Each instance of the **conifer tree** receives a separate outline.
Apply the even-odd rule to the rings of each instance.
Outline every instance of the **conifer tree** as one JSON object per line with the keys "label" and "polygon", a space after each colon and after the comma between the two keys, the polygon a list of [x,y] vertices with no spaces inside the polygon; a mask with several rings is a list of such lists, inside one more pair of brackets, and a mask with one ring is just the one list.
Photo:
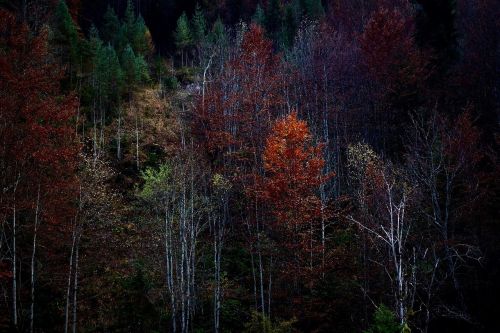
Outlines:
{"label": "conifer tree", "polygon": [[266,26],[265,25],[265,19],[266,21],[265,13],[260,4],[261,3],[258,3],[255,12],[252,18],[252,22],[262,27]]}
{"label": "conifer tree", "polygon": [[104,21],[102,28],[102,37],[104,41],[111,44],[116,47],[117,45],[118,36],[120,32],[120,23],[118,18],[114,10],[111,6],[108,6],[107,10],[103,17]]}
{"label": "conifer tree", "polygon": [[130,44],[128,44],[125,48],[121,56],[121,67],[124,75],[125,83],[128,89],[129,93],[135,85],[137,81],[136,58],[135,54]]}
{"label": "conifer tree", "polygon": [[268,34],[275,42],[278,41],[282,26],[282,19],[283,17],[282,12],[282,8],[279,0],[269,0],[267,7],[265,23],[265,27]]}
{"label": "conifer tree", "polygon": [[225,26],[220,17],[218,17],[216,21],[215,21],[210,34],[210,41],[215,44],[219,43],[225,40],[226,38]]}
{"label": "conifer tree", "polygon": [[77,29],[70,14],[65,1],[61,0],[58,4],[55,10],[53,20],[51,42],[55,49],[55,53],[60,59],[62,63],[69,63],[69,75],[73,76],[77,69],[79,63],[78,40],[78,36]]}
{"label": "conifer tree", "polygon": [[317,20],[321,18],[325,13],[324,9],[322,5],[321,0],[305,0],[305,6],[307,15],[310,19]]}
{"label": "conifer tree", "polygon": [[181,54],[182,60],[182,64],[184,67],[184,53],[186,49],[190,46],[192,41],[192,37],[187,16],[184,11],[177,21],[177,27],[175,33],[175,43],[178,50]]}
{"label": "conifer tree", "polygon": [[197,45],[201,44],[204,41],[206,33],[206,20],[203,12],[199,4],[197,4],[195,10],[195,12],[193,16],[191,24],[192,30],[192,39],[194,44]]}
{"label": "conifer tree", "polygon": [[296,34],[297,28],[296,18],[294,12],[294,10],[292,6],[288,5],[285,10],[285,16],[283,29],[282,36],[282,41],[285,47],[289,48],[293,46],[294,40]]}

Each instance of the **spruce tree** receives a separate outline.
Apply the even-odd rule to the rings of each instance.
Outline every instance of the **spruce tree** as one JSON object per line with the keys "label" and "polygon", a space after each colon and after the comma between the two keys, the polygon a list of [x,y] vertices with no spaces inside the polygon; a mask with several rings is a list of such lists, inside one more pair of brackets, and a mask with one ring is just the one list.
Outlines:
{"label": "spruce tree", "polygon": [[76,26],[70,14],[65,1],[61,0],[57,6],[54,13],[52,29],[51,42],[55,50],[55,52],[61,59],[62,63],[69,63],[70,69],[70,75],[72,75],[76,72],[79,62],[79,54],[78,35]]}
{"label": "spruce tree", "polygon": [[321,0],[305,0],[305,6],[307,15],[310,19],[317,20],[324,16],[325,12],[321,2]]}
{"label": "spruce tree", "polygon": [[282,36],[282,41],[285,47],[285,48],[289,48],[293,46],[294,41],[297,29],[297,22],[294,11],[293,7],[290,5],[288,5],[285,10],[285,15],[283,31]]}
{"label": "spruce tree", "polygon": [[95,64],[95,74],[94,74],[97,85],[97,92],[105,106],[117,106],[123,89],[123,73],[116,53],[113,47],[109,43],[106,47],[101,47],[96,57]]}
{"label": "spruce tree", "polygon": [[102,28],[102,37],[104,41],[111,44],[116,47],[119,33],[121,28],[119,20],[113,8],[108,6],[107,10],[103,16],[104,22]]}
{"label": "spruce tree", "polygon": [[203,12],[199,4],[197,3],[195,11],[192,20],[191,24],[192,30],[192,38],[194,45],[198,45],[202,44],[205,39],[206,33],[206,20]]}
{"label": "spruce tree", "polygon": [[135,85],[138,80],[137,77],[136,62],[135,58],[136,58],[135,54],[130,44],[128,44],[122,53],[121,58],[121,67],[124,75],[125,83],[129,92],[130,92]]}
{"label": "spruce tree", "polygon": [[254,14],[252,17],[252,22],[262,27],[265,27],[265,22],[266,16],[265,18],[265,13],[260,4],[261,3],[258,3]]}
{"label": "spruce tree", "polygon": [[175,33],[175,43],[178,50],[181,54],[182,60],[182,65],[184,65],[184,53],[185,49],[191,45],[192,39],[191,33],[187,16],[184,11],[177,21],[177,27]]}
{"label": "spruce tree", "polygon": [[278,41],[282,26],[282,8],[279,0],[270,0],[268,3],[265,22],[266,22],[265,27],[269,36],[275,41]]}

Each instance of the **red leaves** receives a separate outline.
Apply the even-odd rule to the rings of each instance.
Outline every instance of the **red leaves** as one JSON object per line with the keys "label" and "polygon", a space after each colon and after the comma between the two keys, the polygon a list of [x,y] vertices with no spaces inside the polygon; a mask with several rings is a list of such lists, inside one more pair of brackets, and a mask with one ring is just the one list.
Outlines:
{"label": "red leaves", "polygon": [[[72,124],[78,101],[73,95],[63,96],[60,91],[59,81],[62,73],[59,67],[52,63],[47,48],[47,33],[32,34],[24,24],[18,24],[13,15],[5,11],[0,11],[0,140],[0,160],[4,161],[1,171],[3,187],[10,188],[14,182],[19,181],[16,198],[10,193],[4,193],[6,200],[14,200],[19,210],[25,208],[28,215],[35,205],[37,189],[40,188],[44,220],[61,223],[65,218],[64,211],[72,206],[76,188],[76,165],[79,148]],[[9,209],[4,205],[2,213],[9,214]]]}
{"label": "red leaves", "polygon": [[261,178],[257,185],[258,195],[261,201],[269,205],[275,223],[273,228],[280,234],[279,241],[283,248],[290,251],[284,261],[289,263],[295,274],[310,274],[318,253],[322,250],[317,234],[318,226],[322,216],[322,205],[320,199],[316,193],[320,185],[334,175],[323,176],[322,171],[325,163],[322,157],[322,145],[313,146],[311,135],[306,122],[298,119],[295,112],[286,117],[276,122],[267,140],[263,156],[265,176]]}

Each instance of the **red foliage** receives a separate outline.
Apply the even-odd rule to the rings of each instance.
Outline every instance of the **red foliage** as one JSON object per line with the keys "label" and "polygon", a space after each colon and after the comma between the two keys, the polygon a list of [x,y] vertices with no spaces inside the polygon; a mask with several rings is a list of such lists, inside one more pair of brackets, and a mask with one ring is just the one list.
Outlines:
{"label": "red foliage", "polygon": [[0,137],[1,185],[3,189],[0,211],[3,224],[12,214],[12,207],[15,205],[21,223],[25,222],[32,225],[39,189],[40,195],[41,216],[47,229],[46,237],[57,237],[55,230],[64,230],[68,215],[73,215],[72,209],[76,194],[76,165],[78,150],[74,129],[71,124],[78,101],[73,95],[61,96],[59,82],[62,72],[58,67],[51,63],[47,48],[47,32],[43,31],[37,35],[33,35],[25,24],[18,24],[14,16],[8,12],[0,11]]}
{"label": "red foliage", "polygon": [[273,53],[272,42],[265,38],[262,28],[253,24],[249,31],[245,33],[238,57],[228,63],[219,79],[207,87],[206,96],[198,100],[197,111],[200,122],[199,126],[205,139],[208,151],[212,153],[219,162],[224,158],[228,157],[239,162],[247,162],[254,166],[255,156],[260,156],[271,122],[284,104],[281,92],[284,84],[280,76],[281,64],[280,57]]}
{"label": "red foliage", "polygon": [[[286,272],[296,275],[310,275],[315,270],[319,271],[317,264],[318,253],[321,252],[321,243],[318,237],[322,211],[322,204],[316,192],[321,184],[334,175],[321,175],[325,164],[322,155],[323,145],[313,146],[312,138],[306,122],[298,119],[295,112],[276,122],[267,140],[263,157],[265,174],[256,190],[260,199],[269,205],[274,219],[273,229],[278,232],[281,245],[288,251],[286,261],[290,266],[286,267]],[[294,258],[290,261],[290,253]]]}

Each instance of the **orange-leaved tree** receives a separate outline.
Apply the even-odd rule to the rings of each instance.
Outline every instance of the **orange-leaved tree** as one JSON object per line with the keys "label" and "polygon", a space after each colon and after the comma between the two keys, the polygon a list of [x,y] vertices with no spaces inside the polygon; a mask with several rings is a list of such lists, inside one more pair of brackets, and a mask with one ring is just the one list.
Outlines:
{"label": "orange-leaved tree", "polygon": [[290,272],[296,277],[300,276],[313,278],[321,269],[322,265],[321,218],[325,211],[317,192],[321,184],[334,175],[323,175],[323,170],[325,163],[322,156],[323,144],[315,145],[306,122],[297,118],[297,113],[293,112],[284,118],[277,121],[267,139],[263,156],[265,175],[259,182],[259,197],[269,205],[273,221],[271,227],[277,237],[277,241],[286,258],[283,258],[284,272]]}

